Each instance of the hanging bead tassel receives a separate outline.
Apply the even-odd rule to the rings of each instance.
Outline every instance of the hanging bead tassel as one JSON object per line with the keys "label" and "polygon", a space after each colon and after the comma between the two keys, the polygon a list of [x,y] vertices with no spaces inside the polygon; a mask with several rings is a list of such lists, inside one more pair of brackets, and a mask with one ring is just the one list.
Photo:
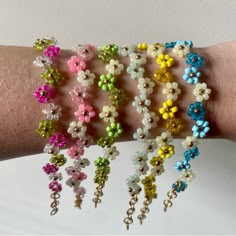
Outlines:
{"label": "hanging bead tassel", "polygon": [[59,205],[59,201],[58,199],[60,198],[60,194],[56,192],[53,192],[50,196],[53,200],[53,201],[50,206],[51,206],[52,210],[51,209],[50,215],[54,215],[58,212],[58,208],[57,206]]}
{"label": "hanging bead tassel", "polygon": [[149,209],[150,211],[149,206],[152,202],[152,200],[147,198],[146,198],[144,202],[143,203],[143,208],[141,208],[141,214],[137,216],[139,217],[136,217],[139,219],[141,226],[143,222],[143,221],[146,217],[146,215],[149,211]]}

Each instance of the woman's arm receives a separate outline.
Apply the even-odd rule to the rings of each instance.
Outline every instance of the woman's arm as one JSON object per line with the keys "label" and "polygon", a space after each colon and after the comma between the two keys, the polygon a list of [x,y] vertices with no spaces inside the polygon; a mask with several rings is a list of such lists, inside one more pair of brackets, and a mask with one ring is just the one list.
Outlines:
{"label": "woman's arm", "polygon": [[[32,48],[0,46],[0,155],[0,159],[7,159],[15,157],[38,153],[42,152],[43,147],[47,140],[38,136],[35,131],[39,122],[43,117],[42,111],[43,105],[39,104],[34,97],[33,93],[36,88],[45,83],[40,77],[41,69],[33,67],[32,62],[38,54]],[[208,119],[211,123],[212,130],[209,137],[225,138],[227,139],[236,140],[236,125],[234,121],[236,114],[236,42],[232,42],[194,50],[204,57],[206,64],[203,79],[212,90],[211,98],[206,103],[208,114]],[[125,72],[118,77],[117,86],[124,88],[129,97],[128,103],[120,109],[120,113],[121,121],[125,128],[125,131],[120,140],[131,140],[132,134],[140,124],[141,118],[137,114],[131,104],[133,96],[137,94],[136,81],[130,80],[128,75]],[[62,72],[66,79],[65,83],[59,88],[59,92],[57,98],[58,103],[64,108],[63,119],[65,128],[73,118],[73,109],[71,99],[67,92],[77,83],[75,74],[70,73],[65,63],[73,53],[69,51],[62,51],[58,64],[58,68]],[[187,85],[181,78],[185,67],[185,60],[181,59],[177,59],[179,66],[173,67],[172,72],[176,77],[183,94],[178,102],[182,116],[186,122],[185,128],[179,137],[183,137],[190,133],[192,123],[185,113],[189,103],[193,100],[192,87]],[[96,87],[93,92],[94,97],[90,99],[92,103],[100,113],[103,104],[108,104],[107,96]],[[164,98],[161,94],[161,85],[157,81],[154,93],[151,97],[152,103],[151,111],[160,107]],[[103,122],[96,118],[91,124],[89,131],[95,138],[104,134],[105,127]],[[100,74],[105,72],[104,64],[96,59],[90,64],[90,69],[97,75],[96,79],[98,80]],[[153,60],[145,66],[146,76],[151,78],[157,66]],[[162,129],[156,129],[152,132],[153,136],[158,135]],[[127,66],[129,59],[122,59],[121,61]]]}

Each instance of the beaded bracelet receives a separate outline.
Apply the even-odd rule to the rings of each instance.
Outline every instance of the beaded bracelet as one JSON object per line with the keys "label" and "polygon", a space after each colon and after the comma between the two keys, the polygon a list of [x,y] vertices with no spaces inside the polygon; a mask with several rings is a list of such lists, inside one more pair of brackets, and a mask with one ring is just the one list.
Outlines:
{"label": "beaded bracelet", "polygon": [[123,133],[123,129],[121,124],[116,121],[118,114],[117,110],[126,99],[126,96],[123,89],[119,89],[115,87],[116,77],[118,75],[120,75],[124,67],[118,60],[114,60],[117,55],[118,46],[113,44],[114,45],[106,45],[101,48],[98,48],[99,52],[98,58],[105,63],[110,63],[105,66],[108,73],[106,74],[102,74],[98,83],[99,88],[100,88],[104,91],[108,92],[108,96],[111,103],[111,106],[103,106],[103,109],[99,116],[105,122],[110,124],[106,128],[107,136],[99,138],[98,142],[96,143],[104,149],[104,155],[97,158],[95,161],[96,170],[95,173],[94,181],[97,185],[93,200],[96,208],[98,203],[101,203],[101,198],[103,195],[103,189],[108,178],[110,171],[110,160],[114,160],[119,154],[119,152],[114,144],[115,140]]}
{"label": "beaded bracelet", "polygon": [[191,41],[175,41],[177,42],[166,43],[166,47],[172,48],[175,53],[181,57],[187,56],[186,63],[191,66],[186,68],[184,73],[183,78],[187,83],[196,85],[194,89],[193,88],[193,93],[196,97],[196,102],[189,105],[188,114],[196,123],[192,127],[193,136],[187,136],[185,140],[182,144],[185,149],[188,149],[184,153],[184,161],[178,161],[175,165],[175,169],[181,172],[178,180],[173,183],[172,188],[167,194],[167,199],[163,201],[164,207],[164,211],[166,212],[168,208],[172,206],[172,199],[177,197],[177,193],[184,191],[187,187],[187,182],[191,182],[195,175],[190,168],[191,168],[190,161],[191,159],[195,159],[199,155],[198,144],[199,142],[197,138],[204,138],[209,131],[209,122],[205,118],[206,111],[202,103],[204,100],[208,100],[211,90],[207,88],[206,83],[198,83],[201,74],[198,68],[202,66],[204,62],[203,58],[196,53],[189,53],[189,48],[193,46]]}
{"label": "beaded bracelet", "polygon": [[126,181],[128,187],[128,191],[131,196],[129,203],[130,206],[126,213],[127,215],[123,222],[126,224],[127,231],[129,229],[129,225],[133,223],[133,219],[132,216],[135,211],[135,206],[138,201],[138,195],[141,191],[141,188],[139,184],[141,175],[146,175],[149,168],[147,164],[148,154],[154,151],[156,147],[156,143],[155,140],[147,140],[150,136],[150,129],[157,126],[157,123],[159,119],[155,112],[149,112],[148,108],[152,102],[146,96],[153,93],[154,82],[152,82],[150,78],[145,78],[143,65],[146,64],[146,55],[140,52],[145,49],[144,45],[138,45],[138,50],[134,47],[129,48],[127,54],[130,60],[130,64],[127,69],[131,79],[137,79],[138,83],[137,87],[140,93],[140,95],[135,96],[132,104],[136,109],[137,113],[144,115],[142,121],[143,127],[138,128],[136,132],[133,134],[133,138],[138,141],[141,142],[144,150],[141,152],[137,152],[133,155],[132,159],[135,166],[135,174],[129,177]]}
{"label": "beaded bracelet", "polygon": [[95,48],[89,44],[81,45],[74,49],[77,53],[77,56],[73,56],[68,60],[67,64],[69,68],[72,73],[77,73],[77,80],[80,85],[69,92],[72,98],[72,100],[77,108],[74,114],[78,121],[72,121],[69,125],[67,132],[72,136],[72,138],[77,139],[75,143],[69,149],[67,153],[71,158],[75,160],[72,166],[67,167],[66,170],[67,174],[70,176],[66,183],[69,187],[73,187],[73,190],[76,195],[75,198],[75,207],[81,208],[82,201],[86,193],[86,189],[80,185],[88,176],[81,170],[91,164],[87,158],[81,158],[84,154],[84,149],[89,147],[93,143],[93,139],[90,135],[86,134],[87,128],[86,124],[90,123],[95,114],[93,107],[87,103],[89,95],[89,90],[91,86],[94,82],[95,74],[86,69],[90,61],[94,56]]}
{"label": "beaded bracelet", "polygon": [[43,52],[43,56],[38,56],[33,64],[38,67],[43,67],[44,71],[42,72],[40,77],[46,80],[46,84],[40,87],[34,92],[34,96],[37,98],[40,103],[45,103],[48,105],[47,108],[43,109],[43,113],[46,115],[46,119],[40,121],[39,125],[36,132],[44,138],[49,138],[49,143],[44,147],[44,152],[52,155],[50,161],[52,163],[47,163],[43,168],[44,172],[48,175],[51,181],[49,185],[49,189],[52,190],[51,198],[53,199],[51,206],[52,209],[50,214],[53,215],[58,212],[58,207],[60,195],[59,193],[62,189],[62,186],[60,182],[58,182],[62,180],[62,174],[58,171],[60,166],[62,166],[66,163],[66,159],[63,154],[59,154],[61,148],[65,147],[68,140],[64,132],[55,132],[57,127],[59,127],[58,123],[61,116],[61,112],[62,108],[54,102],[53,98],[55,95],[55,91],[54,87],[62,83],[63,77],[53,65],[54,60],[59,54],[60,48],[56,46],[57,43],[55,39],[53,38],[44,37],[43,39],[37,39],[33,46],[38,52]]}

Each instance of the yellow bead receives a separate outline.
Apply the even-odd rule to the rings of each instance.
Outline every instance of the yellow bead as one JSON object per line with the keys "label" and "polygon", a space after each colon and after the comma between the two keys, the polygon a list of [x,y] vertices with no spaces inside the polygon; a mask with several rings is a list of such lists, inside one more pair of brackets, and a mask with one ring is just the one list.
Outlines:
{"label": "yellow bead", "polygon": [[147,43],[141,43],[137,45],[138,49],[142,50],[146,50],[148,47]]}

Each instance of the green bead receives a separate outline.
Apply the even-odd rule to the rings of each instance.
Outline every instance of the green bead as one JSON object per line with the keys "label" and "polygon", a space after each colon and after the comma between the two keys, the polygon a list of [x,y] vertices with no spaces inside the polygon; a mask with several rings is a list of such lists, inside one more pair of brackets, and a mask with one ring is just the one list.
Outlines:
{"label": "green bead", "polygon": [[94,164],[95,162],[95,166],[100,167],[105,167],[109,165],[110,163],[108,159],[103,157],[99,157],[95,160]]}
{"label": "green bead", "polygon": [[62,166],[66,163],[66,159],[63,154],[55,154],[57,155],[53,155],[50,160],[50,162],[56,165],[57,166]]}
{"label": "green bead", "polygon": [[123,129],[120,123],[113,122],[108,126],[106,128],[107,133],[108,131],[108,136],[111,137],[116,138],[120,136],[120,134],[124,133],[123,132]]}
{"label": "green bead", "polygon": [[48,68],[44,71],[45,72],[41,74],[41,78],[45,79],[47,84],[55,86],[56,85],[60,84],[64,79],[62,75],[60,74],[56,68],[48,67],[50,68]]}
{"label": "green bead", "polygon": [[99,53],[98,58],[102,60],[105,63],[109,63],[110,60],[115,58],[115,57],[117,54],[118,50],[118,46],[113,44],[112,45],[108,44],[110,45],[104,45]]}
{"label": "green bead", "polygon": [[56,125],[55,121],[49,120],[42,120],[42,122],[41,120],[37,129],[36,132],[44,138],[47,138],[51,136],[55,130],[56,129]]}
{"label": "green bead", "polygon": [[102,74],[100,77],[100,81],[99,79],[98,86],[104,91],[109,91],[113,89],[115,89],[114,83],[116,82],[116,78],[110,73],[106,74]]}
{"label": "green bead", "polygon": [[112,105],[118,108],[120,106],[127,100],[127,97],[123,89],[119,89],[116,88],[112,89],[111,90],[109,96],[109,100],[111,101]]}
{"label": "green bead", "polygon": [[108,137],[103,137],[99,138],[99,140],[97,142],[98,145],[104,148],[105,147],[110,147],[114,144],[115,140],[113,137],[106,136]]}
{"label": "green bead", "polygon": [[54,45],[55,42],[51,39],[47,38],[42,38],[44,39],[37,39],[35,43],[33,44],[33,48],[37,49],[36,50],[41,52],[42,51],[49,46]]}

